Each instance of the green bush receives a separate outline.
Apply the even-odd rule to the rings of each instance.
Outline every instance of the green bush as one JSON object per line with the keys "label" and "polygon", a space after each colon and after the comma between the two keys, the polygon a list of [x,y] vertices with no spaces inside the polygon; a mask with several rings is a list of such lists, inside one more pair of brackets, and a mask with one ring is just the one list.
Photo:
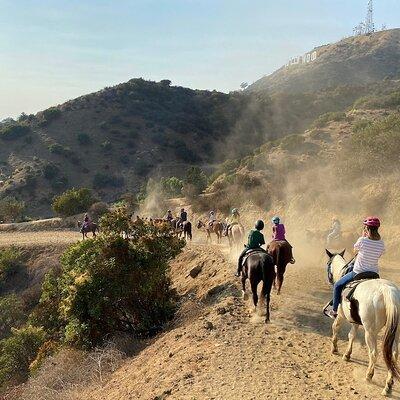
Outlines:
{"label": "green bush", "polygon": [[13,329],[11,336],[0,341],[0,386],[3,386],[9,382],[19,383],[27,379],[29,375],[29,365],[36,357],[38,351],[45,341],[45,333],[42,328],[34,327],[29,325],[19,329]]}
{"label": "green bush", "polygon": [[325,126],[328,122],[335,121],[341,121],[345,119],[346,117],[346,113],[344,112],[330,112],[323,114],[316,119],[313,124],[313,127],[320,128]]}
{"label": "green bush", "polygon": [[43,171],[43,176],[48,180],[52,180],[58,176],[60,171],[58,166],[57,166],[54,164],[48,164],[44,166]]}
{"label": "green bush", "polygon": [[182,193],[182,189],[184,184],[183,181],[176,177],[171,177],[169,178],[161,178],[161,181],[160,181],[163,192],[168,196],[173,197],[180,196]]}
{"label": "green bush", "polygon": [[69,157],[73,155],[73,154],[70,148],[62,145],[58,143],[53,143],[48,146],[49,151],[54,154],[63,155],[61,156]]}
{"label": "green bush", "polygon": [[5,248],[0,250],[0,284],[4,283],[7,278],[17,272],[21,265],[21,261],[22,257],[21,253],[16,247],[10,246],[12,247]]}
{"label": "green bush", "polygon": [[8,196],[0,200],[0,217],[2,221],[8,222],[12,222],[17,221],[22,218],[25,210],[25,202],[17,200],[15,197]]}
{"label": "green bush", "polygon": [[48,109],[43,111],[42,114],[43,121],[44,123],[48,123],[60,117],[62,113],[61,110],[55,107],[52,107]]}
{"label": "green bush", "polygon": [[18,328],[22,326],[25,322],[27,318],[25,314],[24,309],[22,302],[19,297],[14,294],[13,294],[0,298],[0,339],[10,336],[11,332],[11,328]]}
{"label": "green bush", "polygon": [[88,145],[92,143],[92,139],[91,138],[88,134],[84,133],[81,133],[77,134],[77,140],[80,145]]}
{"label": "green bush", "polygon": [[53,210],[58,214],[65,217],[75,215],[87,211],[92,204],[95,203],[95,199],[92,194],[90,189],[84,188],[77,189],[73,188],[60,195],[55,197],[52,204]]}
{"label": "green bush", "polygon": [[189,195],[189,198],[199,194],[204,191],[207,186],[207,178],[205,174],[201,168],[196,166],[188,168],[184,182],[184,187],[186,195]]}
{"label": "green bush", "polygon": [[[157,228],[148,223],[137,224],[132,222],[130,214],[123,208],[107,214],[101,220],[101,234],[95,238],[72,245],[61,257],[62,271],[59,278],[47,279],[44,286],[41,301],[40,318],[49,321],[43,325],[49,327],[53,332],[58,330],[59,337],[65,342],[82,347],[92,347],[98,345],[106,338],[120,331],[129,332],[136,335],[148,334],[155,331],[172,316],[175,306],[175,296],[168,277],[168,262],[180,252],[184,244],[167,229]],[[130,239],[123,238],[120,234],[121,226],[130,233]]]}
{"label": "green bush", "polygon": [[101,173],[96,173],[93,179],[93,188],[96,189],[103,189],[109,187],[119,187],[123,186],[124,182],[124,181],[123,177],[118,177],[107,174]]}
{"label": "green bush", "polygon": [[0,128],[0,137],[4,140],[15,140],[27,135],[31,132],[31,129],[28,125],[13,123]]}

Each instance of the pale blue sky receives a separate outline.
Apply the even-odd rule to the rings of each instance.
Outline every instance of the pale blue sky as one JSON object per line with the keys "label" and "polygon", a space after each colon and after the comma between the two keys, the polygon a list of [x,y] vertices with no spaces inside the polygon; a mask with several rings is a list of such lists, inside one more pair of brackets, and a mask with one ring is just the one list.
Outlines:
{"label": "pale blue sky", "polygon": [[[292,56],[306,52],[315,46],[335,41],[352,33],[352,28],[365,17],[367,0],[126,0],[0,0],[0,119],[9,116],[16,116],[23,111],[30,113],[81,95],[136,77],[154,80],[171,79],[173,84],[195,88],[228,91],[237,89],[242,81],[252,82],[278,68]],[[400,0],[375,0],[376,24],[380,27],[385,21],[390,29],[395,27],[400,17]]]}

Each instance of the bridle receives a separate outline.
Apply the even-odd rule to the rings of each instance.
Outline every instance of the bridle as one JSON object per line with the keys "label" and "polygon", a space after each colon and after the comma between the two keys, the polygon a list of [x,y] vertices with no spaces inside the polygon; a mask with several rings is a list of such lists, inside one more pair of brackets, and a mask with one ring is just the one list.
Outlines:
{"label": "bridle", "polygon": [[[328,282],[332,285],[334,285],[335,282],[334,281],[332,270],[332,263],[334,258],[340,254],[334,254],[329,260],[327,264],[327,266]],[[348,262],[344,265],[340,271],[340,278],[347,274],[350,265],[354,259],[354,258]]]}

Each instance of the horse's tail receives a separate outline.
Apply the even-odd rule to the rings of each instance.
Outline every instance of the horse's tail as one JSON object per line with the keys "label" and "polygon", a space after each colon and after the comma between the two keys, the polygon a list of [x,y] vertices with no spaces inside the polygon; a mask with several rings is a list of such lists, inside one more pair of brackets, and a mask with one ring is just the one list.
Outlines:
{"label": "horse's tail", "polygon": [[398,333],[399,316],[398,303],[397,289],[388,285],[383,285],[382,291],[386,312],[386,323],[383,341],[383,355],[386,366],[392,372],[394,377],[400,380],[400,371],[393,356],[393,348],[394,344],[397,346],[396,340]]}

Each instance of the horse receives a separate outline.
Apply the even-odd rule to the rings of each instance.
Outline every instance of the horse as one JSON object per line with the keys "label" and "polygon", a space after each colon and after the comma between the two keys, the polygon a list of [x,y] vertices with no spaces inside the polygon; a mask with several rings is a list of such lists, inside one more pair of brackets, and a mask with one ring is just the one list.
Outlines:
{"label": "horse", "polygon": [[[391,395],[395,378],[400,380],[400,372],[397,365],[399,338],[400,332],[398,328],[400,313],[400,290],[394,283],[384,279],[372,279],[361,281],[354,291],[352,303],[344,299],[339,307],[337,316],[332,326],[332,345],[331,350],[332,354],[338,354],[338,333],[341,325],[345,320],[353,324],[348,336],[349,340],[348,347],[343,356],[344,361],[349,361],[351,356],[353,343],[356,337],[360,322],[365,331],[365,338],[369,353],[369,363],[366,375],[366,380],[371,381],[374,375],[377,353],[377,337],[380,331],[385,327],[383,339],[383,357],[388,371],[385,386],[382,392],[384,396]],[[348,265],[344,258],[344,253],[332,253],[326,250],[329,259],[328,264],[328,279],[334,283],[344,275]],[[358,309],[358,325],[354,318],[354,304]]]}
{"label": "horse", "polygon": [[274,287],[276,287],[278,296],[281,292],[282,286],[284,279],[284,275],[286,271],[287,264],[291,262],[293,257],[292,250],[292,246],[286,241],[277,241],[275,240],[270,242],[267,248],[268,253],[273,257],[274,263],[276,267],[276,282],[274,282]]}
{"label": "horse", "polygon": [[87,234],[92,231],[93,237],[96,237],[96,231],[99,231],[99,228],[97,224],[92,222],[88,223],[89,224],[84,224],[80,221],[78,221],[77,224],[80,229],[81,234],[82,232],[83,239],[88,238]]}
{"label": "horse", "polygon": [[235,224],[228,229],[227,235],[229,242],[229,244],[230,248],[234,247],[237,251],[241,245],[242,246],[243,243],[244,231],[242,226],[238,224]]}
{"label": "horse", "polygon": [[266,311],[265,322],[267,324],[270,320],[270,294],[275,277],[275,271],[273,259],[269,254],[259,251],[250,253],[245,260],[242,271],[242,288],[243,298],[246,299],[246,280],[249,279],[253,298],[254,308],[255,312],[257,310],[258,298],[257,290],[258,284],[262,281],[263,283],[261,293],[261,302],[265,302]]}
{"label": "horse", "polygon": [[179,230],[179,234],[178,232],[179,237],[183,236],[186,240],[192,240],[192,225],[190,221],[183,221],[182,223],[178,224],[178,226],[177,230]]}
{"label": "horse", "polygon": [[199,220],[197,224],[197,228],[200,229],[204,228],[206,232],[207,238],[207,242],[212,241],[211,237],[211,233],[215,233],[217,237],[217,243],[220,243],[222,236],[224,228],[222,223],[218,221],[214,221],[212,225],[208,223],[204,223],[203,221]]}

